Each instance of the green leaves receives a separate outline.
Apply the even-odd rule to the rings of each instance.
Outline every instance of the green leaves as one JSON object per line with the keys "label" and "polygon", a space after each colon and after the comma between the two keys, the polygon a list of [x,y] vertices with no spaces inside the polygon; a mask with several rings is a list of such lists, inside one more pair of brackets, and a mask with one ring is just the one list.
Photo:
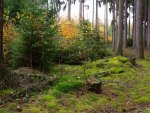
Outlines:
{"label": "green leaves", "polygon": [[[55,20],[51,17],[48,16],[48,14],[47,10],[41,8],[36,6],[37,5],[32,5],[30,4],[27,9],[25,9],[22,11],[24,15],[23,14],[20,20],[18,31],[20,33],[20,37],[19,37],[15,40],[19,40],[13,46],[15,49],[12,50],[12,57],[14,61],[13,64],[15,63],[19,63],[20,64],[19,62],[25,66],[30,64],[31,67],[31,64],[33,68],[35,68],[39,69],[43,71],[49,71],[51,67],[52,61],[55,55],[56,47],[57,47],[55,42],[54,39],[56,33],[57,35],[57,28],[55,24]],[[15,57],[16,52],[18,54],[20,54],[21,59],[18,59],[16,55]],[[14,64],[17,65],[14,67],[22,66]],[[19,48],[19,45],[21,45],[21,48]],[[31,63],[32,61],[32,65]]]}

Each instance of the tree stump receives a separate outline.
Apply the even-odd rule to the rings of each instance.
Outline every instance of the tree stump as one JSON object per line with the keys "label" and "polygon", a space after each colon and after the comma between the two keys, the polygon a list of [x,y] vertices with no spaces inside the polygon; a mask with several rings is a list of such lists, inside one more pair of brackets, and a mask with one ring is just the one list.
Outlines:
{"label": "tree stump", "polygon": [[135,57],[131,57],[130,60],[131,64],[134,66],[136,66],[136,58]]}
{"label": "tree stump", "polygon": [[102,92],[102,81],[101,81],[98,79],[94,77],[89,77],[87,81],[86,80],[87,90],[98,94]]}

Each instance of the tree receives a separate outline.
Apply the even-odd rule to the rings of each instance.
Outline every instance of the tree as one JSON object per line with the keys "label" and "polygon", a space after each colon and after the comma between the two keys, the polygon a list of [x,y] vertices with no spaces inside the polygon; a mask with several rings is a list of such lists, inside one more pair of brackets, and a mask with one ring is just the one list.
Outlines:
{"label": "tree", "polygon": [[123,44],[123,48],[126,48],[127,44],[127,0],[125,0],[125,4],[124,17],[124,35]]}
{"label": "tree", "polygon": [[143,44],[145,45],[143,45],[145,49],[146,45],[147,33],[147,24],[148,10],[148,0],[144,0],[144,7],[145,5],[144,10],[144,17],[143,30]]}
{"label": "tree", "polygon": [[49,11],[48,13],[47,9],[41,8],[38,6],[42,5],[36,1],[32,0],[29,4],[25,4],[29,7],[28,8],[23,10],[23,14],[24,14],[20,20],[20,23],[18,27],[19,36],[14,40],[12,45],[11,52],[11,59],[10,63],[12,66],[12,67],[16,68],[24,66],[28,66],[27,67],[39,69],[44,72],[47,71],[51,70],[50,69],[51,64],[57,50],[56,49],[57,43],[55,43],[54,37],[57,32],[57,28],[55,19],[53,17],[53,12]]}
{"label": "tree", "polygon": [[128,4],[129,10],[129,19],[128,32],[128,38],[131,38],[131,19],[130,12],[131,12],[130,9],[131,11],[130,4]]}
{"label": "tree", "polygon": [[82,15],[83,17],[82,11],[83,7],[82,6],[82,0],[79,0],[79,26],[83,25],[82,24],[82,17],[83,19]]}
{"label": "tree", "polygon": [[85,0],[81,1],[84,3],[82,3],[83,7],[82,5],[83,11],[82,9],[83,14],[82,12],[83,16],[83,21],[85,19],[84,15],[85,11],[84,8],[85,10]]}
{"label": "tree", "polygon": [[68,0],[68,19],[70,22],[71,18],[71,0]]}
{"label": "tree", "polygon": [[95,5],[94,6],[95,1],[94,3],[95,0],[93,0],[93,5],[92,18],[92,23],[94,28],[94,13],[95,9],[94,11]]}
{"label": "tree", "polygon": [[150,49],[150,1],[148,1],[148,35],[147,48]]}
{"label": "tree", "polygon": [[16,18],[17,14],[18,12],[19,14],[24,7],[26,2],[28,2],[28,0],[4,0],[4,3],[5,7],[9,12],[9,16],[12,18]]}
{"label": "tree", "polygon": [[0,64],[3,65],[3,17],[4,9],[4,5],[3,7],[4,3],[3,5],[4,1],[2,0],[0,0]]}
{"label": "tree", "polygon": [[116,23],[115,30],[115,37],[116,35],[115,40],[116,44],[115,42],[115,47],[117,50],[117,46],[118,36],[118,17],[119,13],[118,15],[119,5],[119,0],[116,0],[116,18],[115,16],[116,20],[115,18]]}
{"label": "tree", "polygon": [[118,30],[118,35],[117,48],[117,55],[123,55],[123,19],[124,5],[124,0],[119,0],[119,17]]}
{"label": "tree", "polygon": [[135,0],[137,1],[136,6],[136,49],[135,56],[138,58],[144,58],[144,54],[143,39],[143,0]]}
{"label": "tree", "polygon": [[116,11],[115,7],[116,9],[115,4],[115,0],[113,0],[113,22],[112,35],[113,33],[112,38],[112,50],[115,51],[115,42],[116,44],[115,36],[116,38],[115,32],[116,28],[115,30],[116,24],[116,19],[115,21],[116,15]]}
{"label": "tree", "polygon": [[96,29],[98,28],[98,0],[96,0],[96,15],[95,19]]}
{"label": "tree", "polygon": [[135,49],[136,45],[136,0],[134,0],[133,14],[133,46]]}
{"label": "tree", "polygon": [[104,22],[105,25],[105,33],[106,43],[108,43],[108,0],[106,0],[105,7],[105,13],[104,11],[105,15],[104,21],[105,23]]}

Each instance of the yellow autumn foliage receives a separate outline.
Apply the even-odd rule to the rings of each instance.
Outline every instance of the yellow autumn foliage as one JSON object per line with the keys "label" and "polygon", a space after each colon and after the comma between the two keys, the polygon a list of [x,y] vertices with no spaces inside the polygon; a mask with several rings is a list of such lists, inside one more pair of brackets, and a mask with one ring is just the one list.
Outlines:
{"label": "yellow autumn foliage", "polygon": [[13,19],[9,19],[9,15],[8,17],[9,12],[5,10],[4,15],[5,22],[3,26],[3,40],[4,52],[5,62],[7,62],[8,52],[11,46],[11,43],[13,40],[14,39],[18,36],[18,34],[15,30],[15,26],[12,21],[13,21]]}
{"label": "yellow autumn foliage", "polygon": [[77,37],[79,33],[79,30],[77,26],[77,21],[73,20],[69,21],[64,19],[64,20],[61,21],[60,26],[60,33],[62,37],[68,39],[72,39]]}

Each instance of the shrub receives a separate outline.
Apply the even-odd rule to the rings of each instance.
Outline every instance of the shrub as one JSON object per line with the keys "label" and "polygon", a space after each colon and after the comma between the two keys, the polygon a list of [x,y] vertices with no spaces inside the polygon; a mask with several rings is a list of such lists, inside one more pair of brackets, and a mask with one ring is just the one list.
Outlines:
{"label": "shrub", "polygon": [[99,31],[94,29],[93,31],[91,28],[91,23],[87,21],[83,21],[83,24],[81,28],[80,29],[80,33],[73,38],[69,39],[66,40],[65,38],[61,37],[61,44],[64,45],[60,47],[60,53],[62,54],[58,54],[57,59],[61,59],[60,61],[64,62],[62,63],[73,64],[81,64],[86,61],[90,60],[94,60],[105,57],[107,54],[103,40],[100,35]]}

